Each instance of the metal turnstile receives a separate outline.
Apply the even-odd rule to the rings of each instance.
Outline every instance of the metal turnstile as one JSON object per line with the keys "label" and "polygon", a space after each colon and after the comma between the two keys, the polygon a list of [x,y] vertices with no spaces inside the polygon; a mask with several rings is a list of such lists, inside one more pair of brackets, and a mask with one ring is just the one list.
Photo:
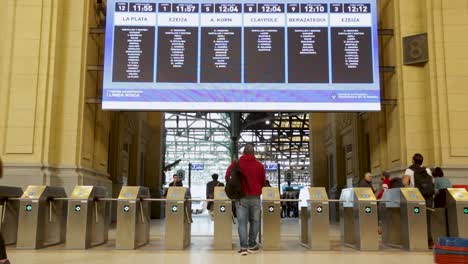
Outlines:
{"label": "metal turnstile", "polygon": [[392,189],[386,190],[382,198],[385,202],[381,204],[380,208],[382,223],[382,243],[389,246],[403,246],[404,249],[411,251],[424,251],[428,248],[426,203],[423,197],[417,188],[402,188],[400,189]]}
{"label": "metal turnstile", "polygon": [[417,188],[401,188],[401,201],[400,199],[401,218],[402,244],[405,249],[411,251],[426,251],[428,248],[427,223],[426,201]]}
{"label": "metal turnstile", "polygon": [[187,188],[183,187],[169,187],[166,199],[166,212],[165,235],[165,248],[171,250],[182,250],[189,246],[191,241],[191,203],[186,200]]}
{"label": "metal turnstile", "polygon": [[263,230],[262,232],[263,236],[262,241],[264,250],[280,250],[280,243],[281,221],[281,211],[280,196],[278,188],[274,187],[264,187],[262,190],[262,225]]}
{"label": "metal turnstile", "polygon": [[116,243],[116,249],[135,249],[148,243],[149,242],[150,224],[150,209],[149,202],[142,199],[150,197],[149,189],[147,187],[135,186],[123,186],[118,198],[117,207],[117,220]]}
{"label": "metal turnstile", "polygon": [[54,198],[66,198],[66,193],[63,187],[41,186],[29,186],[23,194],[20,200],[19,219],[17,243],[17,248],[22,249],[38,249],[62,243],[65,241],[66,219],[66,211],[67,201]]}
{"label": "metal turnstile", "polygon": [[214,212],[214,248],[218,250],[232,250],[232,225],[233,221],[232,208],[232,203],[230,199],[226,195],[224,187],[215,187],[214,194],[214,204],[213,208]]}
{"label": "metal turnstile", "polygon": [[387,246],[402,247],[402,230],[401,211],[400,207],[401,193],[400,189],[387,189],[384,193],[381,200],[387,201],[380,204],[379,209],[379,213],[382,224],[382,243]]}
{"label": "metal turnstile", "polygon": [[92,186],[76,186],[71,195],[68,204],[67,232],[66,241],[66,247],[69,249],[85,249],[106,243],[108,239],[108,230],[110,222],[110,215],[108,214],[109,202],[101,199],[106,198],[106,190],[104,187]]}
{"label": "metal turnstile", "polygon": [[370,188],[349,188],[347,189],[343,189],[340,199],[342,201],[340,207],[340,222],[342,239],[343,243],[354,245],[357,249],[365,251],[378,250],[379,248],[379,244],[377,210],[377,202],[375,196]]}
{"label": "metal turnstile", "polygon": [[464,189],[460,189],[452,188],[447,190],[447,212],[448,230],[450,237],[455,237],[468,238],[468,192]]}
{"label": "metal turnstile", "polygon": [[307,211],[307,221],[306,225],[307,239],[307,246],[312,250],[330,250],[329,229],[329,208],[328,197],[325,188],[309,188],[309,197]]}
{"label": "metal turnstile", "polygon": [[13,200],[10,198],[18,198],[22,196],[23,192],[21,188],[15,187],[4,186],[0,186],[0,232],[3,236],[6,245],[15,244],[17,240],[18,221],[19,209],[19,200]]}

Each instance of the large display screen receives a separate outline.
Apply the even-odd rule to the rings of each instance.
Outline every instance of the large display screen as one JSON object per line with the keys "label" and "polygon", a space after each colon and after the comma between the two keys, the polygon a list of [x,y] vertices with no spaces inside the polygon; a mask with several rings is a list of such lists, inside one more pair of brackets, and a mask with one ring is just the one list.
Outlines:
{"label": "large display screen", "polygon": [[107,11],[103,95],[103,109],[138,110],[292,111],[380,111],[380,94],[376,0],[362,0],[320,1],[315,0],[259,1],[231,1],[201,0],[195,1],[107,0]]}

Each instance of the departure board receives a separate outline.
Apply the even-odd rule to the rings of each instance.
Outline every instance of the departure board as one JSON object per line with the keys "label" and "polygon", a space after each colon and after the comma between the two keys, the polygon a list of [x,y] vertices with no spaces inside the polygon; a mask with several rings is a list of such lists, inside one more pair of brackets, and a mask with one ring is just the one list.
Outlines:
{"label": "departure board", "polygon": [[104,68],[103,109],[142,110],[290,111],[380,111],[380,96],[376,0],[308,1],[196,1],[108,0]]}

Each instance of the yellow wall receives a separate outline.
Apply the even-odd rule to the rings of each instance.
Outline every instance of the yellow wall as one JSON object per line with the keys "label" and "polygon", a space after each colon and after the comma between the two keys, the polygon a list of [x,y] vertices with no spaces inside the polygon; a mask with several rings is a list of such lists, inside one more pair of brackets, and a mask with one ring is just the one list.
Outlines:
{"label": "yellow wall", "polygon": [[[90,34],[88,29],[103,27],[96,15],[95,0],[75,0],[71,1],[55,0],[7,0],[5,8],[0,10],[0,21],[3,26],[3,36],[0,48],[0,152],[5,164],[5,175],[0,184],[20,186],[48,184],[65,187],[68,192],[76,185],[103,185],[116,195],[122,185],[121,179],[122,171],[127,169],[128,184],[145,184],[159,193],[161,170],[161,144],[163,125],[163,113],[129,113],[102,111],[100,104],[87,100],[101,97],[102,89],[102,71],[89,71],[87,65],[102,65],[104,52],[104,34]],[[127,158],[129,168],[121,167],[123,144],[129,144],[133,149]],[[142,152],[145,156],[145,171],[140,170]]]}

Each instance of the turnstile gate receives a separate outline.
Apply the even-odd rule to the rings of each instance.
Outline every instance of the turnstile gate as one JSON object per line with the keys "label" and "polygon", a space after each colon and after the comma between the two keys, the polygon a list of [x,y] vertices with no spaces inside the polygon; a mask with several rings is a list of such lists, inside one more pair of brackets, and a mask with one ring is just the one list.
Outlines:
{"label": "turnstile gate", "polygon": [[110,222],[110,215],[108,211],[109,206],[107,201],[101,199],[106,198],[106,190],[104,187],[92,186],[76,186],[73,191],[68,202],[67,234],[66,239],[66,247],[70,249],[85,249],[106,243],[108,239],[108,230]]}
{"label": "turnstile gate", "polygon": [[261,225],[263,229],[262,234],[263,236],[262,241],[264,250],[280,250],[280,246],[281,238],[280,240],[281,224],[281,213],[280,196],[278,188],[274,187],[264,187],[262,190],[262,223]]}
{"label": "turnstile gate", "polygon": [[330,250],[329,229],[329,208],[328,197],[325,188],[309,188],[309,197],[307,211],[306,233],[307,241],[306,245],[312,250]]}
{"label": "turnstile gate", "polygon": [[347,189],[343,189],[341,194],[340,217],[341,234],[343,243],[354,245],[357,249],[365,251],[378,250],[379,246],[377,210],[377,202],[374,194],[370,188],[349,188]]}
{"label": "turnstile gate", "polygon": [[23,193],[22,189],[17,187],[0,186],[0,232],[3,236],[6,245],[15,244],[17,240],[18,221],[19,209],[19,200],[13,200],[10,198],[19,198]]}
{"label": "turnstile gate", "polygon": [[23,194],[20,200],[19,221],[17,243],[17,248],[22,249],[38,249],[62,243],[65,241],[66,209],[67,201],[55,198],[65,198],[66,194],[64,188],[60,187],[44,186],[29,186]]}
{"label": "turnstile gate", "polygon": [[382,198],[385,202],[381,204],[382,234],[382,240],[383,244],[391,246],[403,246],[404,249],[411,251],[423,251],[427,250],[428,243],[427,230],[427,216],[425,200],[417,188],[404,188],[400,189],[392,189],[386,190]]}
{"label": "turnstile gate", "polygon": [[149,189],[147,187],[135,186],[123,186],[118,198],[117,207],[117,220],[116,243],[116,249],[135,249],[148,243],[149,242],[150,226],[150,209],[149,202],[142,199],[150,197]]}
{"label": "turnstile gate", "polygon": [[468,192],[464,189],[460,189],[452,188],[447,190],[447,214],[448,228],[449,236],[467,238],[468,236]]}
{"label": "turnstile gate", "polygon": [[171,250],[182,250],[189,246],[191,241],[191,203],[186,198],[187,193],[187,188],[183,187],[169,187],[166,199],[166,212],[165,235],[165,248]]}
{"label": "turnstile gate", "polygon": [[214,194],[214,203],[213,207],[214,213],[214,248],[218,250],[232,250],[232,224],[233,220],[232,209],[232,203],[230,199],[226,195],[224,187],[215,187]]}

